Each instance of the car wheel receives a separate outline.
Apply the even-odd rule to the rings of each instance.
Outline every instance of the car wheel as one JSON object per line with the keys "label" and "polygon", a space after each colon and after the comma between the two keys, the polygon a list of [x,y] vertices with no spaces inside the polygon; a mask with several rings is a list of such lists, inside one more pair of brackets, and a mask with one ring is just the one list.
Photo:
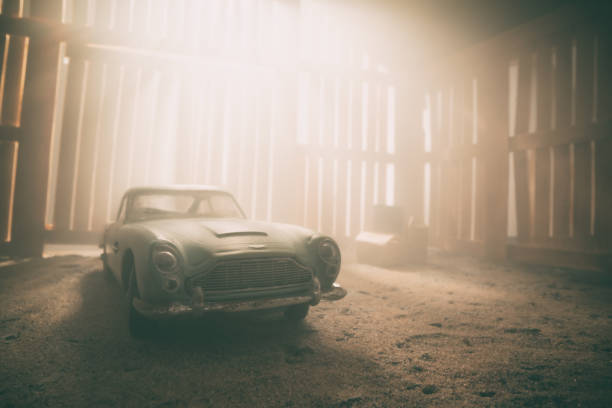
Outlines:
{"label": "car wheel", "polygon": [[142,315],[134,308],[133,303],[134,298],[139,298],[134,264],[133,261],[130,265],[130,271],[128,289],[129,313],[128,318],[129,330],[131,335],[136,338],[144,338],[152,334],[154,327],[154,322]]}
{"label": "car wheel", "polygon": [[309,311],[309,304],[301,304],[297,305],[294,305],[287,308],[284,313],[285,317],[287,320],[296,322],[305,319]]}

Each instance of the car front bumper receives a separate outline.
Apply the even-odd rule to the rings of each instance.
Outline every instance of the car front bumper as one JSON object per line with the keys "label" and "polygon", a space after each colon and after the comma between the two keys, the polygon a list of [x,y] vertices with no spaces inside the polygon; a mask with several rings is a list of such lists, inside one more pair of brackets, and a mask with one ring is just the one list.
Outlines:
{"label": "car front bumper", "polygon": [[339,285],[335,283],[329,291],[308,295],[287,297],[265,298],[249,300],[225,302],[200,302],[196,295],[191,303],[174,302],[169,304],[161,305],[156,305],[148,303],[138,298],[134,298],[132,305],[139,313],[148,318],[153,319],[162,319],[188,315],[195,316],[202,315],[209,312],[242,312],[260,310],[281,308],[304,303],[316,305],[319,300],[328,301],[335,301],[346,297],[347,291]]}

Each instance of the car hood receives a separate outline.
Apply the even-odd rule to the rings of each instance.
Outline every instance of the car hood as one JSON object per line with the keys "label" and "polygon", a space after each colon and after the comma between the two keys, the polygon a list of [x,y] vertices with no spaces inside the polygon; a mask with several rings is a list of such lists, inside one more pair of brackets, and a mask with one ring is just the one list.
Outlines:
{"label": "car hood", "polygon": [[299,257],[306,249],[307,240],[313,235],[312,231],[298,226],[241,219],[211,219],[193,218],[191,219],[169,219],[141,222],[141,227],[150,230],[157,239],[170,241],[181,250],[188,264],[196,265],[214,256],[255,252],[296,253]]}

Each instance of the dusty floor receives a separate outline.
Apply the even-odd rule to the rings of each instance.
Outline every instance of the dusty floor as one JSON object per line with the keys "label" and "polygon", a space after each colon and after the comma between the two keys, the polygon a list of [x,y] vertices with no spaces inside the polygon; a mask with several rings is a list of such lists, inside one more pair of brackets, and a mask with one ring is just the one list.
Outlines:
{"label": "dusty floor", "polygon": [[202,321],[178,321],[164,325],[158,337],[145,341],[132,340],[127,333],[126,306],[117,285],[104,279],[97,259],[71,256],[32,261],[0,268],[0,406],[148,406],[171,407],[196,406],[319,407],[474,406],[612,406],[612,274],[493,265],[468,259],[436,255],[428,266],[393,271],[353,264],[344,267],[340,281],[350,292],[344,300],[315,307],[304,323],[293,327],[276,314],[209,318]]}

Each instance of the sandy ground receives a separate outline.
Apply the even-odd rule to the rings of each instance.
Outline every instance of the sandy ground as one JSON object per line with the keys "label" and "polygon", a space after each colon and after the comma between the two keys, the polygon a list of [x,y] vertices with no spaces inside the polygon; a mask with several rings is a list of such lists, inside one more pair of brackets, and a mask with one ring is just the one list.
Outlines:
{"label": "sandy ground", "polygon": [[0,406],[74,406],[103,407],[128,406],[181,407],[215,406],[282,407],[519,406],[612,406],[612,274],[490,264],[465,258],[435,255],[427,266],[389,270],[354,264],[345,265],[339,281],[350,291],[346,299],[313,307],[305,323],[291,325],[278,314],[215,316],[201,320],[181,320],[164,324],[156,337],[141,342],[128,337],[126,305],[117,285],[104,279],[97,259],[68,256],[25,262],[0,268]]}

